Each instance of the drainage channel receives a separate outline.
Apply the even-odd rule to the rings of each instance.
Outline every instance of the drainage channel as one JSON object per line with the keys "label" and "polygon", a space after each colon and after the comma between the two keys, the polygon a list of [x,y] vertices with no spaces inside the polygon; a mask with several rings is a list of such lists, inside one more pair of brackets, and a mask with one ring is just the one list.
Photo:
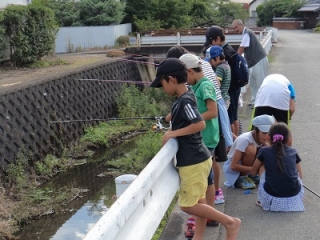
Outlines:
{"label": "drainage channel", "polygon": [[16,234],[20,239],[31,240],[39,239],[44,240],[74,240],[83,238],[100,218],[110,207],[114,201],[114,195],[116,194],[115,177],[110,176],[103,174],[109,171],[105,165],[108,160],[119,158],[128,152],[128,149],[135,149],[135,140],[141,136],[137,136],[108,150],[94,159],[89,160],[84,164],[76,166],[69,170],[58,175],[48,184],[54,186],[56,190],[60,187],[72,187],[84,190],[79,192],[79,196],[67,205],[64,210],[33,221]]}

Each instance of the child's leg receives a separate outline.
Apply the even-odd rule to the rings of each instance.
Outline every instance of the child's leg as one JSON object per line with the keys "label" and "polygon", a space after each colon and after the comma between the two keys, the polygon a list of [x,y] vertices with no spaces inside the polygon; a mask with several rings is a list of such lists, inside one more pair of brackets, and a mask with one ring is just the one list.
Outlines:
{"label": "child's leg", "polygon": [[[257,149],[254,145],[255,144],[249,144],[247,147],[241,160],[241,164],[245,166],[252,166],[254,162],[256,157]],[[241,176],[247,175],[249,173],[240,173]]]}
{"label": "child's leg", "polygon": [[214,176],[214,174],[211,169],[211,172],[208,178],[208,186],[206,192],[206,196],[205,201],[206,199],[206,204],[211,205],[209,206],[214,206],[215,190],[215,185],[213,180]]}
{"label": "child's leg", "polygon": [[220,166],[216,161],[214,155],[213,156],[213,163],[212,167],[213,165],[214,178],[214,182],[215,190],[218,191],[220,184],[219,186],[220,172]]}
{"label": "child's leg", "polygon": [[[202,240],[204,237],[205,230],[206,226],[206,222],[207,220],[208,219],[196,216],[195,215],[196,225],[195,233],[192,239],[195,240]],[[206,200],[205,199],[201,199],[200,198],[199,203],[204,204],[206,204]],[[210,185],[213,186],[214,189],[214,185]]]}
{"label": "child's leg", "polygon": [[236,240],[241,223],[241,220],[237,218],[231,217],[218,211],[212,207],[206,204],[199,203],[194,206],[190,207],[181,207],[181,210],[185,212],[193,215],[198,216],[197,220],[197,222],[199,217],[201,222],[201,218],[204,219],[212,219],[217,221],[221,223],[226,229],[226,240]]}

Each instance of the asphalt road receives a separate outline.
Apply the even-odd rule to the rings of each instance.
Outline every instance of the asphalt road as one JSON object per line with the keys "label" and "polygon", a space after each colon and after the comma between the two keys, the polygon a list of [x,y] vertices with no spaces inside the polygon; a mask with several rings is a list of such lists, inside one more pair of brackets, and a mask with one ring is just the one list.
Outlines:
{"label": "asphalt road", "polygon": [[[293,135],[293,146],[297,149],[302,160],[303,180],[304,185],[316,193],[320,194],[320,178],[319,153],[320,147],[318,143],[318,137],[320,134],[320,67],[320,35],[307,30],[278,30],[278,41],[272,49],[269,70],[269,74],[274,73],[279,73],[285,75],[293,84],[295,88],[297,97],[296,107],[296,111],[292,119],[291,128]],[[223,205],[218,205],[217,209],[224,212],[229,215],[238,217],[242,220],[242,224],[238,239],[245,240],[320,240],[320,198],[310,191],[305,188],[305,193],[304,202],[306,210],[302,213],[274,213],[264,211],[255,205],[257,194],[256,189],[252,191],[252,194],[244,194],[244,191],[240,189],[227,189],[223,187],[226,203]],[[185,225],[188,215],[182,212],[176,207],[166,228],[162,235],[161,240],[181,240],[185,239],[184,234]],[[217,240],[221,240],[225,239],[225,228],[221,226],[219,227],[207,227],[205,239]],[[244,107],[239,110],[240,117],[246,130],[250,121],[251,109]],[[244,100],[249,99],[249,93],[244,93]],[[222,186],[224,178],[223,173],[220,180]]]}

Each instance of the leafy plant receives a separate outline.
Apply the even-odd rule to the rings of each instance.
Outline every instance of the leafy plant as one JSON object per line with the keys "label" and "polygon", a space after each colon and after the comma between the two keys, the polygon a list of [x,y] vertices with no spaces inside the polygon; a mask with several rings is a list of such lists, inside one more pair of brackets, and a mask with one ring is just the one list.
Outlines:
{"label": "leafy plant", "polygon": [[39,60],[44,56],[50,53],[54,47],[57,30],[57,26],[55,20],[53,11],[49,8],[30,4],[29,6],[10,5],[4,10],[2,23],[4,27],[6,36],[8,37],[10,44],[10,59],[17,65],[21,65],[34,62],[34,61]]}
{"label": "leafy plant", "polygon": [[147,164],[156,154],[160,150],[161,146],[161,139],[162,135],[157,133],[147,132],[147,133],[140,135],[138,139],[136,139],[136,146],[124,156],[115,160],[108,161],[106,164],[107,166],[112,168],[116,168],[124,172],[130,172],[137,173],[141,171]]}
{"label": "leafy plant", "polygon": [[272,25],[273,17],[299,17],[301,13],[297,12],[298,9],[302,7],[305,1],[303,0],[269,0],[258,6],[256,10],[258,15],[259,19],[257,23],[258,26],[270,26]]}
{"label": "leafy plant", "polygon": [[119,47],[124,47],[130,45],[129,36],[119,36],[116,40],[116,46]]}

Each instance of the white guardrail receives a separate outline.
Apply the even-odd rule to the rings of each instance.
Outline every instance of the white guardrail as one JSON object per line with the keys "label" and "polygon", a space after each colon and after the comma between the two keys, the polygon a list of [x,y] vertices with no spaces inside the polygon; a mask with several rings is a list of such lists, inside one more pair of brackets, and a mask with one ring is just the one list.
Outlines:
{"label": "white guardrail", "polygon": [[161,149],[126,190],[122,194],[99,220],[84,238],[86,240],[133,240],[131,239],[147,240],[151,239],[158,226],[169,206],[179,187],[179,177],[176,169],[173,164],[173,160],[178,150],[178,144],[176,139],[170,139]]}
{"label": "white guardrail", "polygon": [[[100,219],[93,227],[85,237],[84,240],[130,240],[128,239],[150,240],[157,228],[179,187],[179,176],[173,164],[173,159],[178,149],[178,145],[176,139],[170,139],[166,145],[161,149],[120,197]],[[272,46],[272,41],[276,40],[277,32],[272,28],[260,33],[260,40],[268,55]],[[161,44],[167,44],[177,38],[173,37],[157,37],[158,41],[161,39],[168,39]],[[195,42],[196,37],[201,36],[187,36],[193,38],[189,38],[188,43],[191,41]],[[199,43],[204,43],[204,35],[198,39],[202,39]],[[182,36],[180,43],[185,40]],[[155,39],[154,36],[149,38]]]}
{"label": "white guardrail", "polygon": [[[137,34],[137,37],[130,37],[130,44],[133,45],[141,46],[146,45],[176,45],[199,44],[203,44],[205,41],[205,36],[203,35],[195,35],[181,36],[179,32],[177,32],[177,34],[173,36],[142,36],[139,34]],[[270,33],[272,43],[277,41],[277,29],[273,28],[266,28],[266,29],[258,33],[256,33],[256,35],[260,40],[261,41],[267,37],[264,35],[269,35]],[[226,34],[226,42],[233,44],[237,43],[238,45],[241,41],[242,37],[242,35],[238,34],[234,34],[230,35]]]}

